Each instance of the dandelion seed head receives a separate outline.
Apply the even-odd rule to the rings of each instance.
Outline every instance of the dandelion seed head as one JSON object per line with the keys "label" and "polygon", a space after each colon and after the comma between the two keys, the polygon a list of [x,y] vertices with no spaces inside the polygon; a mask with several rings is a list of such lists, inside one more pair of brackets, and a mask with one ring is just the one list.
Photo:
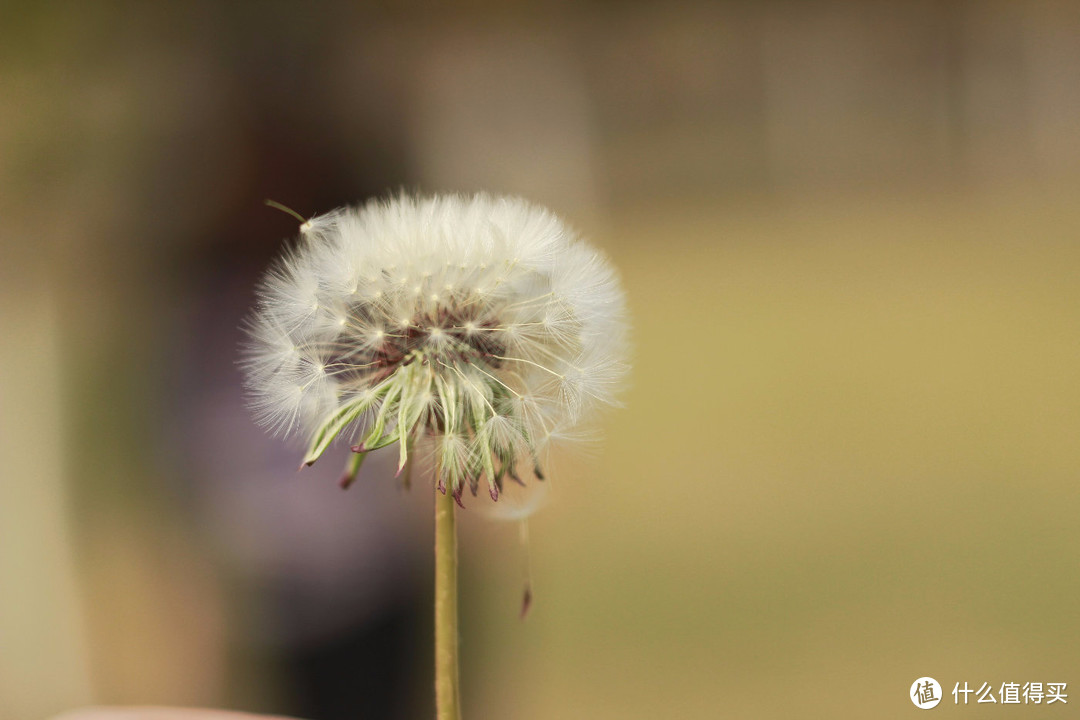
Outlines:
{"label": "dandelion seed head", "polygon": [[282,256],[261,281],[256,308],[247,325],[248,340],[243,363],[252,406],[258,421],[276,433],[302,435],[312,440],[305,463],[313,462],[338,433],[359,439],[361,451],[398,443],[403,465],[409,452],[423,450],[433,463],[440,489],[457,495],[485,484],[492,498],[499,497],[505,482],[541,475],[540,456],[550,442],[569,436],[598,408],[615,403],[627,370],[623,293],[609,261],[578,238],[553,213],[519,199],[480,195],[468,196],[402,197],[334,211],[304,222],[298,244]]}

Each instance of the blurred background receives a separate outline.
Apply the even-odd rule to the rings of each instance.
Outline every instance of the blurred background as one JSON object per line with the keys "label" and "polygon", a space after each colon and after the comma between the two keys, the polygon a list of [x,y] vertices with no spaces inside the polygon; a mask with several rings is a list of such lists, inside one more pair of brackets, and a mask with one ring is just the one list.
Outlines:
{"label": "blurred background", "polygon": [[404,494],[374,460],[348,494],[337,489],[338,458],[296,474],[300,449],[261,433],[245,411],[235,359],[255,282],[297,223],[261,204],[269,196],[307,216],[397,190],[518,193],[552,208],[608,252],[626,282],[636,344],[632,384],[592,453],[562,457],[549,504],[531,520],[534,610],[519,622],[522,559],[517,526],[463,513],[462,606],[464,709],[467,718],[771,718],[900,717],[920,712],[906,697],[915,678],[933,675],[945,689],[938,715],[993,714],[981,705],[953,706],[954,683],[1069,682],[1069,703],[1013,711],[1013,717],[1067,717],[1080,694],[1080,9],[1073,2],[812,2],[466,3],[453,10],[434,3],[3,3],[0,7],[0,719],[25,720],[92,703],[204,705],[322,719],[431,717],[431,497],[422,481]]}

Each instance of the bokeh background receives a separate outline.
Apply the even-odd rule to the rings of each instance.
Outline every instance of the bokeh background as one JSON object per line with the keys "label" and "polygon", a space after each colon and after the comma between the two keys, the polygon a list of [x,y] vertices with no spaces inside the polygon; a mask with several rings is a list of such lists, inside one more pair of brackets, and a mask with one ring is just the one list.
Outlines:
{"label": "bokeh background", "polygon": [[[635,367],[624,409],[606,416],[598,446],[562,458],[546,506],[530,520],[534,611],[518,620],[523,558],[518,527],[468,511],[463,519],[463,675],[466,718],[769,718],[904,717],[921,712],[906,698],[912,681],[930,674],[946,688],[937,716],[1068,717],[1080,700],[1080,8],[1070,2],[803,2],[384,3],[2,3],[0,11],[0,719],[29,720],[87,704],[178,704],[286,713],[317,720],[431,717],[430,496],[422,482],[404,494],[375,461],[348,494],[336,488],[337,459],[297,475],[298,450],[255,429],[243,405],[235,351],[257,277],[297,224],[261,204],[269,196],[307,215],[403,189],[521,194],[553,208],[608,252],[624,278],[634,325]],[[1069,704],[1021,708],[952,705],[953,683],[1069,682]]]}

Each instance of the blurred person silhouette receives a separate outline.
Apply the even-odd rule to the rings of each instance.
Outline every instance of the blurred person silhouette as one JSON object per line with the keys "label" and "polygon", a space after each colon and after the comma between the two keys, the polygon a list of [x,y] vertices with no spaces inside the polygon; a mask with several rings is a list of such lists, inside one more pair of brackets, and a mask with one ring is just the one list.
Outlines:
{"label": "blurred person silhouette", "polygon": [[[337,136],[310,115],[285,110],[296,103],[283,99],[280,79],[271,83],[245,83],[248,95],[236,100],[246,151],[239,156],[237,174],[252,183],[236,204],[210,225],[205,240],[181,260],[185,330],[172,337],[179,427],[165,429],[179,472],[176,493],[204,531],[226,578],[234,672],[228,686],[263,684],[254,699],[240,698],[242,705],[318,720],[412,717],[423,713],[429,698],[430,553],[425,542],[429,514],[414,506],[424,500],[419,488],[404,502],[388,458],[373,457],[349,493],[336,486],[346,451],[298,474],[299,448],[288,445],[256,425],[245,405],[238,361],[243,319],[254,303],[256,282],[285,237],[297,235],[295,221],[261,204],[267,194],[309,215],[378,193],[403,181],[394,159],[357,168],[339,148],[365,140]],[[393,136],[378,135],[381,150],[395,147]],[[130,711],[115,717],[160,717]]]}

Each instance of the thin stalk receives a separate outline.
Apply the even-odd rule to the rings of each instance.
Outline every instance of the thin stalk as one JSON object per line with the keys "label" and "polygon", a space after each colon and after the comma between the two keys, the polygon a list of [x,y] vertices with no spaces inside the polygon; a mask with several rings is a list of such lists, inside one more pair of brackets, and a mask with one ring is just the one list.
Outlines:
{"label": "thin stalk", "polygon": [[444,495],[435,489],[435,685],[437,720],[461,720],[460,706],[458,639],[457,546],[455,522],[455,504],[449,487]]}

